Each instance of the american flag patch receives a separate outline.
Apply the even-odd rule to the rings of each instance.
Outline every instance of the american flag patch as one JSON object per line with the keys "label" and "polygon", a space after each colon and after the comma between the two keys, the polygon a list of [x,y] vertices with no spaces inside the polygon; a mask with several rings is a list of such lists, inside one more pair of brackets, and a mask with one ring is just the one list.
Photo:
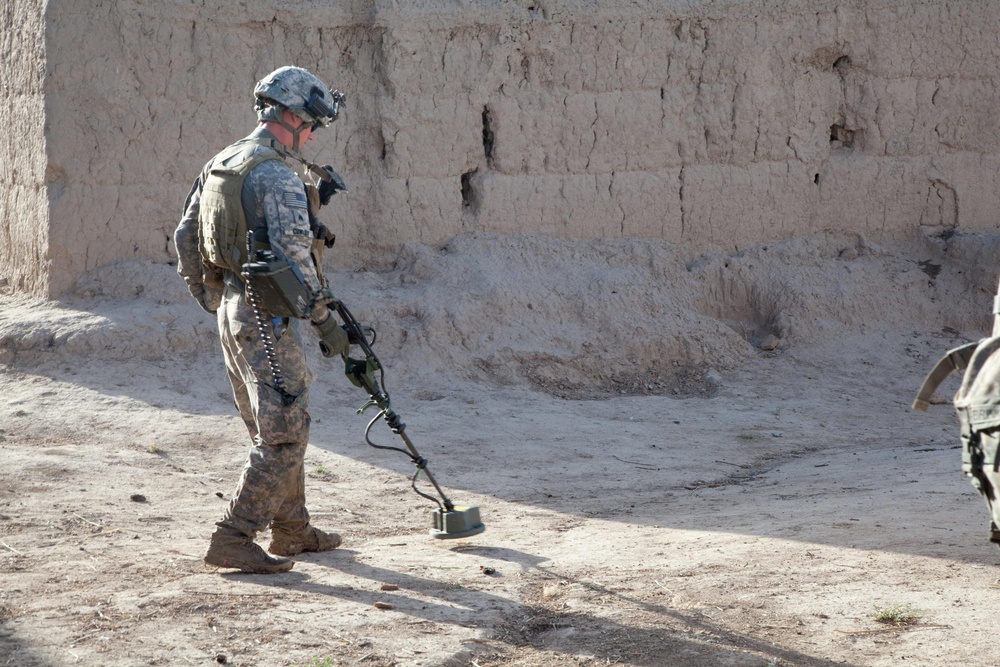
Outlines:
{"label": "american flag patch", "polygon": [[307,202],[305,194],[301,192],[289,192],[287,191],[283,193],[283,201],[286,206],[293,208],[307,209]]}

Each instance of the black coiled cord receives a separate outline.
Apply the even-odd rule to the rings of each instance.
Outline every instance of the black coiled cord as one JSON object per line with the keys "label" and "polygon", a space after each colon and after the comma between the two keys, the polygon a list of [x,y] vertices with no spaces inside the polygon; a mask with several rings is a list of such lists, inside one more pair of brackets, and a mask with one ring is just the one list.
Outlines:
{"label": "black coiled cord", "polygon": [[253,311],[272,376],[274,389],[280,394],[283,404],[287,406],[292,404],[296,397],[288,392],[285,387],[284,377],[277,359],[275,344],[269,329],[271,322],[265,316],[249,279],[245,278],[247,300]]}

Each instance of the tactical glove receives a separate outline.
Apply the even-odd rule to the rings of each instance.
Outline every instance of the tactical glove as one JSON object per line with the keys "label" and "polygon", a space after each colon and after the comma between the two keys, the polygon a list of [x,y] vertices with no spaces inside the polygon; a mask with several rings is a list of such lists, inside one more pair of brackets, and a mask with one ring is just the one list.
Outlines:
{"label": "tactical glove", "polygon": [[322,354],[326,357],[331,357],[346,354],[349,350],[350,345],[347,334],[341,326],[337,324],[335,318],[329,315],[321,322],[312,322],[320,338],[320,347]]}
{"label": "tactical glove", "polygon": [[345,182],[337,172],[333,170],[332,165],[324,165],[323,168],[331,178],[330,182],[322,178],[318,185],[318,191],[321,205],[327,205],[334,194],[339,191],[347,191],[347,187]]}
{"label": "tactical glove", "polygon": [[187,286],[192,296],[204,311],[211,314],[215,314],[220,304],[221,298],[221,294],[218,290],[199,282],[189,282]]}

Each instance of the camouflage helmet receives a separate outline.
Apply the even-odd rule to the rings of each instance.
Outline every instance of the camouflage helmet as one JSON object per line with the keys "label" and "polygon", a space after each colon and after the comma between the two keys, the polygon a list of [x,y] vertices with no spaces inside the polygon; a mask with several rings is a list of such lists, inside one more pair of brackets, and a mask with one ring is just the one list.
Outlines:
{"label": "camouflage helmet", "polygon": [[272,72],[258,82],[254,88],[255,108],[259,119],[264,120],[268,107],[287,108],[315,128],[327,126],[337,118],[340,105],[345,102],[345,96],[337,90],[332,91],[318,78],[307,70],[298,67],[284,66]]}

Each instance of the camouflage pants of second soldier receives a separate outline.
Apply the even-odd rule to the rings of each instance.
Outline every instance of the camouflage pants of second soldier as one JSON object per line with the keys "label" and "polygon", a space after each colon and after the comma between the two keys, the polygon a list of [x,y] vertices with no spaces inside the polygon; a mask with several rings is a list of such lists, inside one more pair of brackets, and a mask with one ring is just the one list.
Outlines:
{"label": "camouflage pants of second soldier", "polygon": [[977,433],[970,438],[963,437],[963,469],[984,499],[991,514],[991,541],[1000,544],[1000,429],[995,428]]}
{"label": "camouflage pants of second soldier", "polygon": [[221,343],[236,405],[249,431],[252,442],[235,494],[219,526],[230,527],[252,538],[257,532],[269,527],[290,534],[301,533],[309,524],[309,514],[305,506],[304,463],[310,424],[308,388],[313,378],[307,364],[301,341],[293,321],[282,331],[271,327],[270,336],[273,341],[278,367],[284,379],[284,391],[296,398],[288,406],[276,387],[256,318],[241,289],[235,287],[233,277],[228,275],[222,302],[217,314]]}

